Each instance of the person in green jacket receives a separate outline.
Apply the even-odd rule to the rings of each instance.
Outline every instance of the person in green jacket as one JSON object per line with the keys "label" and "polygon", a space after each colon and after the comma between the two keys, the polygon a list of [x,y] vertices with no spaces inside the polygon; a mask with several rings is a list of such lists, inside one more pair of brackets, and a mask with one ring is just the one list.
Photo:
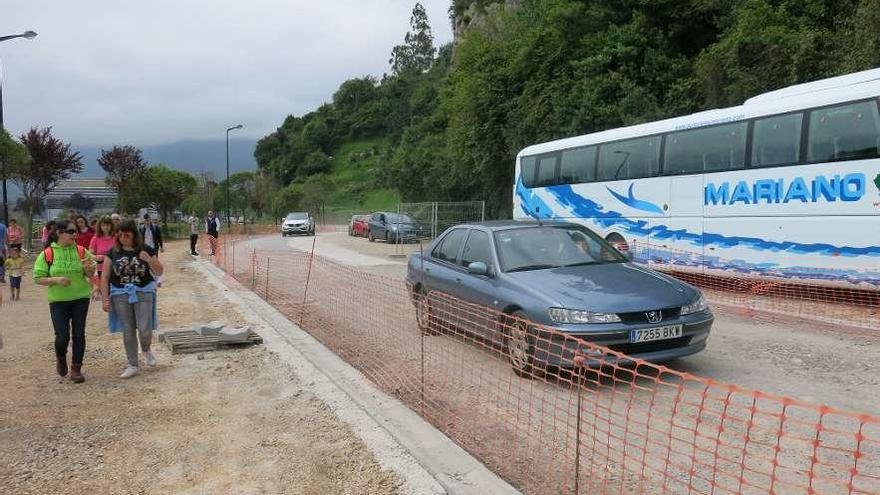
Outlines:
{"label": "person in green jacket", "polygon": [[67,350],[72,336],[72,345],[73,353],[69,373],[70,380],[78,384],[85,380],[81,372],[85,350],[85,329],[91,293],[90,278],[94,273],[96,265],[90,251],[76,245],[75,238],[77,227],[74,222],[62,221],[49,241],[49,247],[40,253],[34,265],[33,274],[35,283],[48,287],[47,295],[55,335],[56,371],[61,377],[68,376]]}

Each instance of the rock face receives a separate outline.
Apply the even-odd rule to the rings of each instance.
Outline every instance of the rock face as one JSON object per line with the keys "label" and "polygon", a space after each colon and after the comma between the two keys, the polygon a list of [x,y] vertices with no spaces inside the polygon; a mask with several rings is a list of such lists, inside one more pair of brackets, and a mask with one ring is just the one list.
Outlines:
{"label": "rock face", "polygon": [[468,29],[473,28],[478,28],[486,25],[499,11],[518,8],[523,0],[456,0],[452,9],[453,17],[452,21],[453,25],[454,43],[457,43]]}

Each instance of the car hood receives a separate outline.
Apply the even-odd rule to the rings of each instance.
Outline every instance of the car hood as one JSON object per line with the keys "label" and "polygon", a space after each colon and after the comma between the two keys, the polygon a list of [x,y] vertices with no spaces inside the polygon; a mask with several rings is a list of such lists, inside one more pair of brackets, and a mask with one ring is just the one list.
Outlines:
{"label": "car hood", "polygon": [[543,297],[562,307],[610,313],[621,313],[652,310],[670,307],[682,306],[691,302],[697,293],[696,289],[669,276],[629,263],[609,263],[611,264],[591,265],[508,273],[504,274],[514,283],[528,290],[539,289]]}

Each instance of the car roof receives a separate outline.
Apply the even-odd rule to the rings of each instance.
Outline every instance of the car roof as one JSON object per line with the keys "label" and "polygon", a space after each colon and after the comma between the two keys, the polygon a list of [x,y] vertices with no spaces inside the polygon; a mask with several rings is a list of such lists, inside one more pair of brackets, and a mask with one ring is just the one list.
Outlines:
{"label": "car roof", "polygon": [[544,226],[552,226],[569,227],[573,226],[578,227],[581,225],[575,223],[555,220],[542,220],[540,223],[535,220],[491,220],[493,221],[474,222],[455,225],[454,227],[484,228],[494,232],[495,231],[507,230],[515,228],[524,228]]}

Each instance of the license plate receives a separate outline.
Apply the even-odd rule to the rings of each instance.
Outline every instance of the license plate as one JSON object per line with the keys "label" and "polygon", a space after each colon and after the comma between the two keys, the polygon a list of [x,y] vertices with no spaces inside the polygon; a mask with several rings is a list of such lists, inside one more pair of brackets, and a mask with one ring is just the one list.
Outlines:
{"label": "license plate", "polygon": [[682,336],[682,325],[671,325],[645,329],[630,330],[630,339],[631,343],[636,343],[677,338]]}

